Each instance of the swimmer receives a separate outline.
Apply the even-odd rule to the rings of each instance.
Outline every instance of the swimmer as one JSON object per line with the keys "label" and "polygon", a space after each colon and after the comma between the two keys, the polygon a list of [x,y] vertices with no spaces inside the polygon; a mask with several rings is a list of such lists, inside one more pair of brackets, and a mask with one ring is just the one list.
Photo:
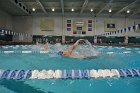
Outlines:
{"label": "swimmer", "polygon": [[73,53],[73,51],[79,43],[81,41],[86,41],[84,39],[80,39],[76,41],[68,50],[69,51],[63,52],[64,51],[59,51],[58,54],[59,55],[66,57],[77,58],[84,58],[84,56],[82,55],[77,54],[79,53]]}
{"label": "swimmer", "polygon": [[48,44],[48,40],[46,38],[46,42],[44,46],[44,50],[47,50],[45,51],[49,50]]}
{"label": "swimmer", "polygon": [[39,43],[37,39],[36,40],[36,45],[39,46]]}

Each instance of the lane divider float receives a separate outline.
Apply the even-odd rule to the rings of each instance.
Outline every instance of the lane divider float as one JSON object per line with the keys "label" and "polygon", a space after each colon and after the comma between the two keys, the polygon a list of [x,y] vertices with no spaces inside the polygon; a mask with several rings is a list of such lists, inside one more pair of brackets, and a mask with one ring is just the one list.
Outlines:
{"label": "lane divider float", "polygon": [[71,69],[73,70],[40,70],[42,71],[36,70],[0,70],[0,79],[8,79],[6,80],[13,79],[19,80],[36,79],[89,79],[106,78],[121,78],[132,77],[130,78],[136,77],[140,77],[140,69],[110,69],[112,70],[108,69],[103,69],[105,70],[101,69],[95,70],[96,69],[88,70],[75,70]]}

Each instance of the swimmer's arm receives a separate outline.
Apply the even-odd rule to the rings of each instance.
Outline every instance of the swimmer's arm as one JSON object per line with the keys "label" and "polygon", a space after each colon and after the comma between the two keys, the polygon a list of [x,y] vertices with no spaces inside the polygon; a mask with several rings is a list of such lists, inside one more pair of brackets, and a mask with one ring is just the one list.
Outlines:
{"label": "swimmer's arm", "polygon": [[85,39],[81,39],[77,40],[69,49],[68,51],[71,55],[72,52],[79,43],[81,41]]}
{"label": "swimmer's arm", "polygon": [[85,39],[80,39],[76,41],[76,44],[75,42],[73,46],[77,46],[78,45],[80,41],[84,40]]}

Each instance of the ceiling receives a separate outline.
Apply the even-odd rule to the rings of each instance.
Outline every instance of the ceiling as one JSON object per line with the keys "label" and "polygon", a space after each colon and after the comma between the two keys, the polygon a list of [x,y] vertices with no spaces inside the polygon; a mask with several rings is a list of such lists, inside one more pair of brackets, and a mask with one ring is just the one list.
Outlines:
{"label": "ceiling", "polygon": [[[118,16],[122,16],[131,17],[140,16],[140,0],[0,0],[0,9],[10,14],[11,15],[15,16],[19,16],[23,15],[25,16],[30,15],[28,16],[37,15],[56,16],[62,15],[67,16],[74,16],[72,15],[81,16],[111,16],[109,17]],[[35,8],[36,10],[34,13],[32,10],[32,8]],[[130,14],[126,13],[127,10],[130,10]],[[109,11],[110,8],[112,11],[111,13],[107,12]],[[52,11],[52,8],[56,9],[54,10],[56,11]],[[73,7],[74,11],[72,12],[71,10]],[[93,9],[93,12],[90,11],[90,9]]]}

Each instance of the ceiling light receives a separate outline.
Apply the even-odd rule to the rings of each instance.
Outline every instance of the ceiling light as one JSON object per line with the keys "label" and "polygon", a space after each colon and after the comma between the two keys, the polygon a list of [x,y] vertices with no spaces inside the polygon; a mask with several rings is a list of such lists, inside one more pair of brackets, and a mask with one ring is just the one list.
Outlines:
{"label": "ceiling light", "polygon": [[35,11],[35,8],[32,8],[32,11]]}
{"label": "ceiling light", "polygon": [[110,14],[112,11],[110,8],[109,10]]}
{"label": "ceiling light", "polygon": [[92,12],[93,12],[93,9],[89,10]]}
{"label": "ceiling light", "polygon": [[130,13],[130,10],[127,10],[127,13]]}
{"label": "ceiling light", "polygon": [[55,11],[54,7],[52,10],[53,11]]}
{"label": "ceiling light", "polygon": [[74,11],[73,7],[71,10],[72,11]]}

